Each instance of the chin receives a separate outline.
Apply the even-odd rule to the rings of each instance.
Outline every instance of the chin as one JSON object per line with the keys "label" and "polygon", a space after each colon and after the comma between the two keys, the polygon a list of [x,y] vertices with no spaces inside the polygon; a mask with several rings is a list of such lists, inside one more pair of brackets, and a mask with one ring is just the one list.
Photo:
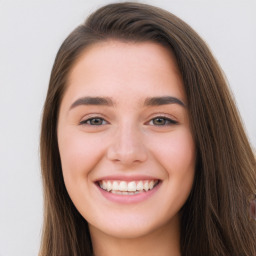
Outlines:
{"label": "chin", "polygon": [[133,239],[142,237],[149,236],[154,233],[166,228],[170,228],[170,231],[174,227],[178,228],[179,219],[178,215],[177,215],[170,219],[165,221],[160,221],[159,214],[155,214],[151,216],[144,215],[134,214],[129,213],[129,215],[124,214],[120,217],[110,217],[108,222],[104,221],[95,223],[97,225],[89,224],[89,228],[92,232],[96,230],[105,234],[109,236],[121,239]]}

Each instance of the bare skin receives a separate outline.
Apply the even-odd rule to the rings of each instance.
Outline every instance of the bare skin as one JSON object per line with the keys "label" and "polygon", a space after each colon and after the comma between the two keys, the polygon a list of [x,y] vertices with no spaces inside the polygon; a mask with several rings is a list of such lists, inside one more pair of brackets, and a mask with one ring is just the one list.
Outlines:
{"label": "bare skin", "polygon": [[91,231],[93,243],[94,253],[95,256],[110,256],[114,255],[131,256],[129,255],[138,256],[181,256],[179,246],[179,236],[177,235],[179,232],[179,226],[175,227],[164,226],[162,229],[159,229],[147,236],[129,239],[120,239],[117,241],[116,237],[111,237],[100,232],[93,227],[91,227]]}
{"label": "bare skin", "polygon": [[[89,47],[83,52],[70,73],[68,86],[61,103],[58,124],[58,141],[65,185],[70,197],[77,209],[88,222],[95,256],[143,256],[180,256],[180,250],[179,211],[187,200],[193,184],[195,168],[195,147],[189,121],[186,98],[181,77],[173,54],[163,46],[151,42],[135,43],[129,43],[117,41],[107,41]],[[130,191],[127,186],[132,186]]]}

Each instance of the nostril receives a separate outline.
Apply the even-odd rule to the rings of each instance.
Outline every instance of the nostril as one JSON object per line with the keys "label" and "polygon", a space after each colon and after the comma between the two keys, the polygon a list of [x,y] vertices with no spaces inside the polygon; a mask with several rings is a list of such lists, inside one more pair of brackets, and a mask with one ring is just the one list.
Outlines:
{"label": "nostril", "polygon": [[144,162],[147,158],[147,154],[145,149],[138,146],[139,147],[127,148],[122,148],[124,147],[117,148],[111,147],[108,149],[107,156],[108,159],[115,162],[124,164],[128,165],[129,164]]}

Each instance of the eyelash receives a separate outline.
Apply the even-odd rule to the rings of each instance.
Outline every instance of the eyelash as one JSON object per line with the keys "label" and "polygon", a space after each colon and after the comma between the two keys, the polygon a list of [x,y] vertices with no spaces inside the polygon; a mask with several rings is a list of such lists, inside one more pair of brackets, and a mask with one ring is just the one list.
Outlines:
{"label": "eyelash", "polygon": [[[178,122],[172,119],[168,118],[164,116],[157,116],[149,121],[148,124],[155,126],[165,126],[174,125],[178,123]],[[82,125],[99,126],[108,124],[108,122],[107,121],[100,117],[94,117],[87,119],[80,122],[79,124]],[[164,122],[165,123],[159,124],[154,124],[154,120],[155,122],[156,120],[160,120]],[[93,121],[96,121],[96,123],[92,124]],[[97,123],[98,121],[98,125]]]}
{"label": "eyelash", "polygon": [[[178,122],[172,119],[168,118],[164,116],[158,116],[154,118],[149,121],[149,124],[156,126],[168,126],[177,124]],[[164,121],[164,124],[154,124],[153,122],[157,120],[157,119],[160,120]]]}
{"label": "eyelash", "polygon": [[[88,119],[87,119],[80,122],[79,124],[82,125],[99,126],[103,125],[108,124],[108,122],[102,118],[100,117],[93,117]],[[94,121],[97,120],[102,122],[99,124],[94,124],[90,123],[94,120]]]}

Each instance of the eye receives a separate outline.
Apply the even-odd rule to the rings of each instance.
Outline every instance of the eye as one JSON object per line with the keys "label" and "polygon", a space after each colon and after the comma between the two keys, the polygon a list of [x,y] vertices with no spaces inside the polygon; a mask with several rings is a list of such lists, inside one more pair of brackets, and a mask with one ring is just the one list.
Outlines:
{"label": "eye", "polygon": [[90,118],[82,121],[81,120],[80,125],[85,125],[98,126],[107,124],[107,123],[103,118],[97,117],[93,117],[95,118]]}
{"label": "eye", "polygon": [[158,126],[163,126],[177,124],[177,121],[175,121],[169,118],[163,117],[157,117],[155,118],[151,120],[150,120],[149,124],[151,125]]}

